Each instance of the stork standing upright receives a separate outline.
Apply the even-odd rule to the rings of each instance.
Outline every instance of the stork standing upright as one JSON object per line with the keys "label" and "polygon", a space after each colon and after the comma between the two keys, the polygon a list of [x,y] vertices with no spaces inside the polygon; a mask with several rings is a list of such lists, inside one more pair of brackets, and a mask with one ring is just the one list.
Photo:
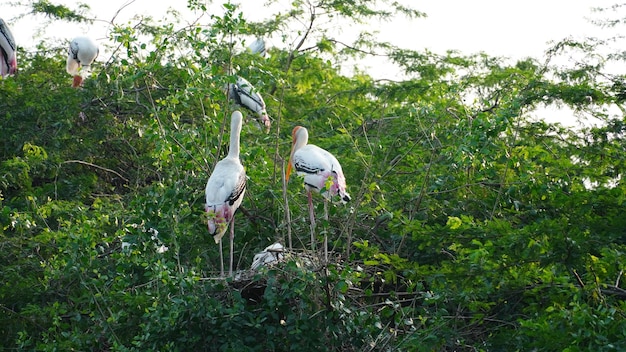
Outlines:
{"label": "stork standing upright", "polygon": [[99,48],[97,43],[92,39],[88,37],[77,37],[72,40],[68,49],[68,55],[66,63],[66,71],[73,76],[73,82],[72,87],[76,88],[82,85],[83,79],[89,77],[91,70],[91,65],[97,57],[99,53]]}
{"label": "stork standing upright", "polygon": [[219,250],[221,263],[220,270],[221,276],[224,276],[224,266],[222,244],[222,238],[230,223],[230,255],[229,276],[232,276],[233,265],[234,239],[234,216],[236,211],[242,202],[245,193],[246,185],[246,175],[245,170],[241,163],[239,158],[240,150],[240,134],[242,127],[242,121],[243,117],[240,111],[234,111],[231,116],[230,148],[227,156],[217,163],[206,185],[205,191],[206,199],[205,210],[208,216],[208,227],[209,233],[214,235],[214,240],[220,246]]}
{"label": "stork standing upright", "polygon": [[[315,250],[315,225],[314,210],[312,202],[312,192],[320,192],[324,198],[325,206],[325,215],[327,218],[327,201],[333,197],[338,195],[343,204],[351,200],[350,196],[346,191],[346,181],[340,164],[336,157],[324,149],[312,144],[308,144],[308,133],[307,129],[301,126],[296,126],[292,132],[292,145],[289,164],[286,173],[286,180],[288,181],[293,168],[300,175],[304,177],[304,183],[307,193],[311,228],[311,241],[312,249]],[[325,260],[328,261],[327,246],[327,236],[325,233],[324,240],[324,248]]]}
{"label": "stork standing upright", "polygon": [[5,77],[8,75],[17,73],[17,67],[16,44],[13,36],[8,26],[2,18],[0,18],[0,76]]}
{"label": "stork standing upright", "polygon": [[266,110],[266,106],[264,100],[251,83],[241,76],[237,76],[236,82],[227,85],[229,99],[233,100],[236,104],[257,114],[261,122],[265,127],[268,132],[271,124],[271,123]]}

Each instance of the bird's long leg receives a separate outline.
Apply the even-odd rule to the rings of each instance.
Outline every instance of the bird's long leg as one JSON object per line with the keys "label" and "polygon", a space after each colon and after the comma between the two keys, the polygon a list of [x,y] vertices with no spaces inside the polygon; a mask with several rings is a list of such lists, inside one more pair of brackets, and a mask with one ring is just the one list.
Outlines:
{"label": "bird's long leg", "polygon": [[[325,262],[327,265],[328,261],[328,239],[327,232],[328,231],[324,230],[324,254]],[[328,222],[328,201],[325,196],[324,199],[324,218],[326,222],[326,225]],[[327,226],[325,226],[326,228],[327,230]]]}
{"label": "bird's long leg", "polygon": [[230,252],[229,261],[230,259],[229,268],[229,277],[232,277],[233,269],[233,263],[234,243],[234,215],[231,219],[230,224]]}
{"label": "bird's long leg", "polygon": [[308,191],[308,201],[310,220],[311,241],[312,250],[315,251],[316,246],[315,243],[315,222],[313,205],[312,200],[312,195],[310,191]]}
{"label": "bird's long leg", "polygon": [[222,241],[220,238],[219,245],[220,263],[220,276],[223,277],[224,277],[224,261],[223,256]]}

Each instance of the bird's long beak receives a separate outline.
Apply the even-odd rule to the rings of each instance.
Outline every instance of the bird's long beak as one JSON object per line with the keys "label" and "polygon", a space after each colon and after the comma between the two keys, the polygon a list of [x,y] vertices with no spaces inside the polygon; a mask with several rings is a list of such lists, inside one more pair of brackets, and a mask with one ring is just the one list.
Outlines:
{"label": "bird's long beak", "polygon": [[292,169],[291,157],[290,156],[290,160],[289,160],[286,172],[286,180],[288,183],[289,179]]}
{"label": "bird's long beak", "polygon": [[296,132],[299,128],[299,126],[297,126],[293,129],[292,134],[292,146],[291,151],[286,173],[286,180],[288,183],[292,168],[292,164],[294,156],[294,150],[296,142]]}

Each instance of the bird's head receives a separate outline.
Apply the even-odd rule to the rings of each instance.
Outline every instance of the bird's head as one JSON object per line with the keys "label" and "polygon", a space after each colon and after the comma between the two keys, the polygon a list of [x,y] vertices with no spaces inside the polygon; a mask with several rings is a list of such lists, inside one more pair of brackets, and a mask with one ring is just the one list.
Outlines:
{"label": "bird's head", "polygon": [[74,75],[73,80],[72,86],[73,88],[77,88],[81,86],[82,84],[83,79],[82,76],[78,75]]}
{"label": "bird's head", "polygon": [[265,133],[268,133],[270,130],[271,126],[271,122],[269,116],[264,108],[259,114],[261,123],[265,128]]}

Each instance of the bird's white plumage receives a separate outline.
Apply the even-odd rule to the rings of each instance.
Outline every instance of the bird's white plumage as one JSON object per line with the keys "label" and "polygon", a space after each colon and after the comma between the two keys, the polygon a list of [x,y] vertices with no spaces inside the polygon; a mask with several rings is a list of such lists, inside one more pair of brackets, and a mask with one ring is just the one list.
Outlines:
{"label": "bird's white plumage", "polygon": [[222,245],[222,238],[229,224],[230,224],[230,256],[229,275],[232,275],[233,270],[234,226],[234,215],[236,211],[241,204],[245,193],[246,183],[246,177],[245,170],[239,159],[240,149],[240,137],[243,115],[238,111],[234,111],[231,116],[230,137],[230,147],[228,155],[217,163],[212,173],[207,182],[205,189],[205,195],[206,199],[205,208],[208,218],[208,228],[210,233],[214,235],[215,242],[219,244],[221,266],[220,274],[224,275]]}
{"label": "bird's white plumage", "polygon": [[266,52],[266,43],[264,39],[259,37],[258,36],[247,48],[248,51],[253,54],[257,54],[263,56],[265,56]]}
{"label": "bird's white plumage", "polygon": [[[290,174],[293,168],[299,175],[303,176],[308,198],[309,218],[310,216],[311,243],[312,249],[315,250],[315,219],[312,201],[312,191],[319,192],[324,196],[325,219],[328,219],[327,204],[327,200],[331,200],[333,196],[338,195],[343,203],[350,201],[350,197],[346,190],[346,183],[342,168],[338,161],[331,153],[317,146],[308,144],[308,133],[307,129],[301,126],[296,126],[292,132],[292,146],[289,163],[287,168],[286,179],[288,182]],[[327,234],[324,232],[324,254],[325,262],[328,262],[328,257]]]}
{"label": "bird's white plumage", "polygon": [[91,73],[91,66],[99,54],[99,46],[94,40],[88,37],[75,37],[70,43],[68,50],[68,54],[66,62],[66,71],[75,78],[74,86],[82,84],[82,79],[89,77]]}
{"label": "bird's white plumage", "polygon": [[242,126],[242,116],[239,111],[235,111],[231,116],[231,124],[230,147],[228,155],[217,163],[212,173],[207,182],[205,190],[206,203],[205,208],[209,216],[208,225],[210,234],[214,234],[214,238],[216,243],[220,241],[226,230],[230,221],[233,217],[235,212],[242,202],[245,193],[246,179],[246,175],[245,170],[239,159],[239,152],[240,134]]}
{"label": "bird's white plumage", "polygon": [[262,124],[269,130],[271,123],[266,110],[266,105],[262,97],[252,84],[244,78],[240,76],[237,76],[236,83],[232,83],[227,86],[229,98],[239,105],[257,114]]}
{"label": "bird's white plumage", "polygon": [[[333,196],[338,195],[342,202],[350,201],[350,197],[346,190],[346,182],[341,165],[334,155],[324,149],[312,144],[308,144],[308,132],[305,127],[296,126],[293,131],[293,143],[290,161],[289,169],[294,168],[298,175],[304,177],[305,188],[309,191],[322,192],[322,195],[329,199]],[[328,185],[329,178],[331,182]]]}
{"label": "bird's white plumage", "polygon": [[277,242],[267,247],[262,251],[258,253],[254,256],[251,268],[253,271],[263,266],[267,266],[271,264],[276,263],[283,259],[284,248],[281,244]]}
{"label": "bird's white plumage", "polygon": [[15,74],[17,71],[17,50],[16,43],[12,34],[8,26],[2,18],[0,18],[0,75],[4,77],[11,74]]}

